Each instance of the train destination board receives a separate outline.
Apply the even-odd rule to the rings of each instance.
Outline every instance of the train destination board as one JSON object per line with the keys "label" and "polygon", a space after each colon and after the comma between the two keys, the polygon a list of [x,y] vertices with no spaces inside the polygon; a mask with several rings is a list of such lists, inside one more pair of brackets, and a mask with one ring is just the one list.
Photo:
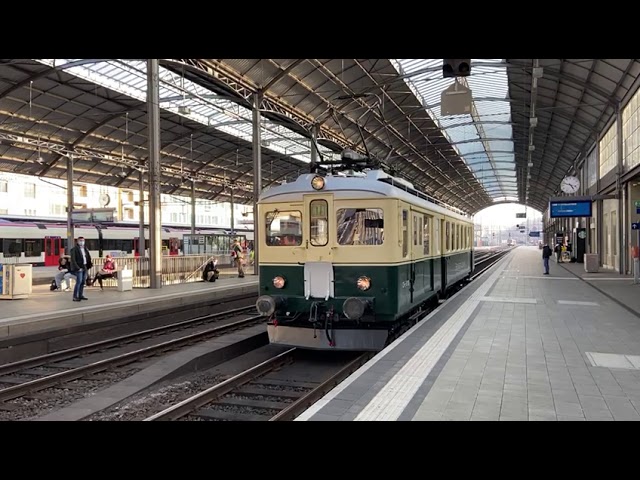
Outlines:
{"label": "train destination board", "polygon": [[550,218],[575,217],[592,217],[592,201],[575,201],[553,202],[550,202]]}

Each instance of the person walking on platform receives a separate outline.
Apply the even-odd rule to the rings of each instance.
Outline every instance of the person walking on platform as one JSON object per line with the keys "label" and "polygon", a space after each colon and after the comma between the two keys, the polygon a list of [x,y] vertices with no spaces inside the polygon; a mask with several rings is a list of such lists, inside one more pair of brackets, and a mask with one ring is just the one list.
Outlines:
{"label": "person walking on platform", "polygon": [[557,243],[554,250],[557,255],[557,263],[562,263],[562,245],[559,241],[559,243]]}
{"label": "person walking on platform", "polygon": [[549,275],[549,260],[553,253],[551,249],[548,244],[545,243],[542,250],[542,255],[544,267],[545,271],[544,274]]}
{"label": "person walking on platform", "polygon": [[89,251],[85,247],[85,241],[84,237],[77,237],[76,246],[71,249],[70,253],[71,267],[70,272],[76,276],[76,282],[74,290],[73,301],[89,300],[83,294],[84,288],[87,278],[88,271],[93,267]]}

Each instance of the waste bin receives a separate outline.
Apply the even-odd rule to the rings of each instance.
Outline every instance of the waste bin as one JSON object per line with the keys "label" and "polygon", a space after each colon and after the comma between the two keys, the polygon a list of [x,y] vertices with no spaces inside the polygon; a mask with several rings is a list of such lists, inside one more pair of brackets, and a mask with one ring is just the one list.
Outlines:
{"label": "waste bin", "polygon": [[127,269],[122,269],[117,274],[117,291],[121,292],[128,291],[132,291],[133,270]]}
{"label": "waste bin", "polygon": [[595,273],[599,271],[599,262],[597,254],[584,254],[584,264],[585,272],[591,273]]}
{"label": "waste bin", "polygon": [[22,299],[27,298],[32,292],[32,264],[4,264],[0,266],[0,299]]}

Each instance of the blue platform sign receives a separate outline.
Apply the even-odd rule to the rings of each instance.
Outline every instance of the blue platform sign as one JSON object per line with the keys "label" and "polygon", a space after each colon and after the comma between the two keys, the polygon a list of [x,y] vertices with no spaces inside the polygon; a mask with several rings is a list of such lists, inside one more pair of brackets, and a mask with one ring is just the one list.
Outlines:
{"label": "blue platform sign", "polygon": [[540,232],[536,231],[530,231],[529,233],[529,237],[540,237]]}
{"label": "blue platform sign", "polygon": [[550,202],[550,218],[575,217],[592,217],[592,202],[588,200],[586,201],[574,201]]}
{"label": "blue platform sign", "polygon": [[640,230],[640,223],[632,223],[631,225],[631,229],[634,230]]}

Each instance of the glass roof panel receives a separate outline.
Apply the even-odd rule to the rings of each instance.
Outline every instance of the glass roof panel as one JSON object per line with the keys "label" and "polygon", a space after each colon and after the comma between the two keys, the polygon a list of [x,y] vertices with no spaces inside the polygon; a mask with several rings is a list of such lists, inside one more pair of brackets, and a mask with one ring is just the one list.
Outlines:
{"label": "glass roof panel", "polygon": [[[511,113],[510,104],[507,98],[508,84],[506,68],[502,59],[471,59],[471,75],[462,79],[461,83],[466,83],[472,92],[475,114],[448,116],[442,116],[440,108],[441,93],[455,82],[454,78],[442,78],[442,59],[392,59],[391,62],[434,121],[439,126],[454,148],[467,164],[476,177],[483,185],[488,182],[497,181],[501,187],[495,192],[488,192],[490,196],[503,198],[508,192],[517,187],[515,175],[515,160],[512,129],[510,123]],[[512,171],[507,171],[508,167],[505,163],[511,164]]]}
{"label": "glass roof panel", "polygon": [[[252,114],[251,110],[225,99],[220,98],[213,92],[167,69],[160,67],[160,107],[165,110],[218,130],[249,142],[252,142]],[[62,66],[68,63],[80,63],[65,69],[66,72],[146,103],[147,78],[146,73],[146,62],[130,60],[114,60],[89,62],[83,63],[76,59],[34,59],[39,62],[51,66]],[[274,152],[308,163],[310,162],[310,140],[300,134],[262,118],[262,136],[263,146]],[[323,146],[319,146],[321,153],[329,159],[334,158],[336,154]]]}

